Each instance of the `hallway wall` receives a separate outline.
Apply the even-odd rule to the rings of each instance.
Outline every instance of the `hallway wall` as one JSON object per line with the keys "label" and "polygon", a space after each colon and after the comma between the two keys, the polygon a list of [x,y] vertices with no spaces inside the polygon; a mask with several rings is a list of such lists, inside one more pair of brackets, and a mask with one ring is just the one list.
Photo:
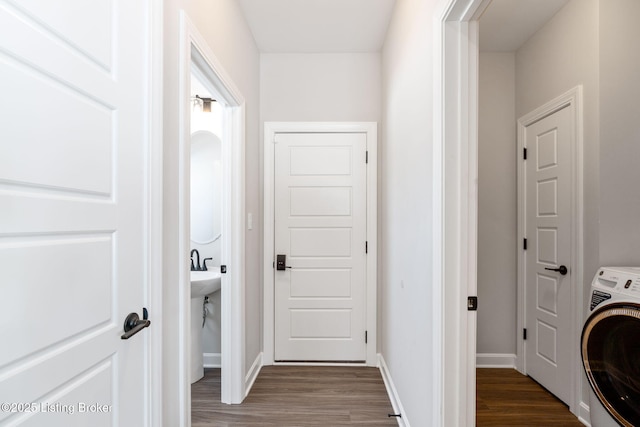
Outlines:
{"label": "hallway wall", "polygon": [[640,109],[639,105],[640,93],[640,52],[637,47],[640,31],[637,20],[640,15],[640,2],[636,0],[600,0],[600,189],[601,193],[600,214],[600,264],[605,265],[615,265],[640,266],[640,194],[638,188],[640,181],[640,169],[637,164],[640,159]]}
{"label": "hallway wall", "polygon": [[[240,5],[235,0],[165,0],[164,5],[164,180],[164,284],[163,295],[164,323],[163,362],[165,373],[163,388],[165,402],[178,402],[179,385],[177,376],[180,366],[177,346],[179,330],[178,313],[178,274],[175,262],[183,258],[186,265],[189,255],[177,253],[179,237],[177,228],[178,216],[179,149],[178,144],[179,68],[179,29],[180,9],[184,9],[213,52],[242,94],[246,102],[246,212],[252,212],[255,218],[261,217],[259,161],[259,54],[251,32],[245,20]],[[260,226],[255,223],[252,231],[246,230],[245,241],[245,310],[247,314],[245,352],[246,372],[262,349],[261,284],[261,263],[260,252],[262,231]],[[184,425],[176,404],[162,406],[165,425]]]}
{"label": "hallway wall", "polygon": [[381,58],[379,53],[277,54],[268,54],[262,53],[260,60],[261,121],[381,121]]}
{"label": "hallway wall", "polygon": [[433,26],[436,0],[407,0],[397,2],[387,35],[382,54],[383,90],[382,168],[382,209],[379,214],[382,227],[381,245],[382,271],[380,276],[383,324],[381,350],[404,410],[403,419],[413,426],[432,426],[441,413],[440,396],[433,396],[432,385],[439,383],[440,370],[433,367],[434,351],[438,334],[431,325],[442,326],[441,319],[433,319],[429,309],[433,296],[432,235],[433,183],[432,174],[433,152]]}
{"label": "hallway wall", "polygon": [[477,289],[479,301],[477,327],[477,354],[487,354],[516,355],[516,343],[517,249],[516,243],[517,231],[516,145],[515,90],[515,52],[481,52],[479,57],[478,144],[478,266]]}

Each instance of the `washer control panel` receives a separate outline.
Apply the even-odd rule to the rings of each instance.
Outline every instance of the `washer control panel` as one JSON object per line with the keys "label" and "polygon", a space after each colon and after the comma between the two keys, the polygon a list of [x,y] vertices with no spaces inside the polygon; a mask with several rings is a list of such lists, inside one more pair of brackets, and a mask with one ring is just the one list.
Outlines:
{"label": "washer control panel", "polygon": [[592,284],[593,288],[590,305],[591,311],[602,302],[612,298],[612,293],[631,296],[634,298],[640,298],[640,268],[634,267],[603,267],[598,272],[594,278]]}

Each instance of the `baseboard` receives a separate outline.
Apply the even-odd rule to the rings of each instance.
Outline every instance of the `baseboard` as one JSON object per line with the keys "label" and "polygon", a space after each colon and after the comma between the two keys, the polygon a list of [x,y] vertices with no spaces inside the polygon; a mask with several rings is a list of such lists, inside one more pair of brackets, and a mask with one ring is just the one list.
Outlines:
{"label": "baseboard", "polygon": [[508,368],[515,369],[516,363],[516,354],[504,354],[482,353],[476,353],[476,368]]}
{"label": "baseboard", "polygon": [[382,355],[379,352],[378,357],[378,365],[393,409],[395,414],[401,414],[403,417],[396,417],[397,422],[400,427],[410,427],[409,421],[407,419],[397,391],[392,380],[390,372]]}
{"label": "baseboard", "polygon": [[203,366],[206,368],[221,368],[221,353],[204,353],[203,356]]}
{"label": "baseboard", "polygon": [[257,356],[247,374],[245,377],[245,398],[249,393],[258,376],[259,373],[263,365],[263,354],[261,351]]}
{"label": "baseboard", "polygon": [[580,402],[579,408],[579,412],[577,415],[578,419],[582,424],[586,426],[591,427],[590,420],[590,407],[584,402]]}

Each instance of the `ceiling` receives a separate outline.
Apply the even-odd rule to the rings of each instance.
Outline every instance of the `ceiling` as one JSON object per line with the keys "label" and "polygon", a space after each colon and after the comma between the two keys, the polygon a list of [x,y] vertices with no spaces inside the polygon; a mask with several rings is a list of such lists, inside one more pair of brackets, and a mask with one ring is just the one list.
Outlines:
{"label": "ceiling", "polygon": [[480,18],[480,51],[512,52],[517,50],[570,0],[493,0]]}
{"label": "ceiling", "polygon": [[[396,0],[239,0],[259,50],[265,53],[330,53],[353,52],[377,52],[381,50]],[[570,0],[493,0],[480,19],[480,51],[516,51]]]}
{"label": "ceiling", "polygon": [[391,16],[396,0],[239,0],[260,52],[271,53],[330,53],[353,52],[377,52],[381,50]]}

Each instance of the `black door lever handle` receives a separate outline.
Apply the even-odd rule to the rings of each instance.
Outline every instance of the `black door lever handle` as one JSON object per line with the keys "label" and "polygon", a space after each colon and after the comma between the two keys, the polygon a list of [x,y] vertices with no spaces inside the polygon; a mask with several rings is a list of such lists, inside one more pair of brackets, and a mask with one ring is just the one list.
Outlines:
{"label": "black door lever handle", "polygon": [[139,332],[143,329],[150,326],[150,320],[148,320],[148,312],[146,308],[143,308],[143,319],[140,319],[137,313],[130,313],[125,319],[124,325],[124,329],[125,333],[121,337],[121,339],[128,339]]}
{"label": "black door lever handle", "polygon": [[562,265],[558,268],[545,268],[545,270],[553,271],[558,272],[562,275],[566,275],[568,272],[568,270],[566,266]]}

